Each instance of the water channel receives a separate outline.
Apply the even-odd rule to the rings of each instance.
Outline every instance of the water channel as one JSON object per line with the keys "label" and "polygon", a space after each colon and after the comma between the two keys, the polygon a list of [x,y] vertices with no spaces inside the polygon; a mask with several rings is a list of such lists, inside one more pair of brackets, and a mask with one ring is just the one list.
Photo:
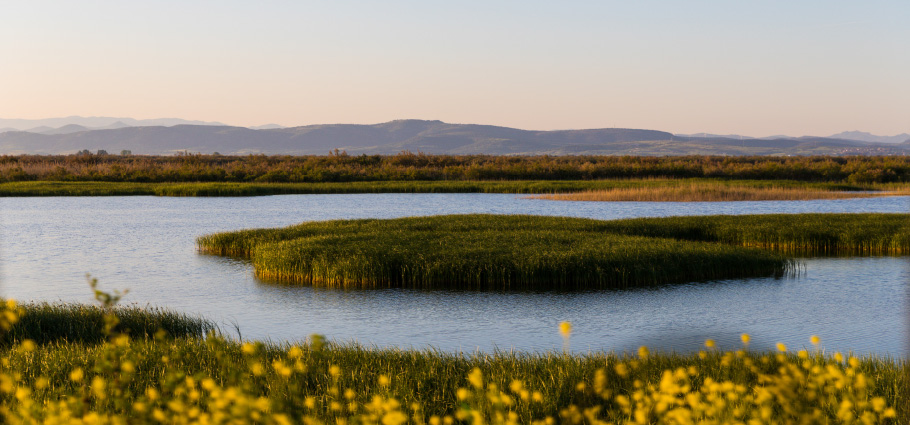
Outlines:
{"label": "water channel", "polygon": [[228,333],[237,335],[236,326],[244,339],[301,340],[316,332],[339,341],[355,341],[368,346],[439,349],[444,351],[507,350],[542,351],[563,349],[556,324],[567,319],[575,325],[570,348],[578,353],[593,350],[631,351],[644,344],[659,350],[691,351],[699,349],[706,338],[716,339],[722,348],[737,348],[741,332],[753,335],[752,348],[767,349],[780,341],[794,348],[807,347],[809,335],[820,335],[826,350],[897,356],[910,355],[910,260],[906,257],[827,258],[803,259],[803,272],[790,276],[699,282],[645,289],[564,293],[548,292],[513,293],[398,290],[327,290],[259,282],[246,262],[196,253],[195,237],[212,232],[259,227],[278,227],[311,220],[473,213],[557,215],[606,219],[647,216],[824,212],[910,212],[910,197],[839,200],[690,203],[610,203],[534,200],[507,194],[364,194],[360,195],[292,195],[240,198],[96,197],[0,198],[0,295],[20,300],[92,302],[85,274],[97,277],[105,289],[129,289],[126,303],[160,306],[213,319]]}

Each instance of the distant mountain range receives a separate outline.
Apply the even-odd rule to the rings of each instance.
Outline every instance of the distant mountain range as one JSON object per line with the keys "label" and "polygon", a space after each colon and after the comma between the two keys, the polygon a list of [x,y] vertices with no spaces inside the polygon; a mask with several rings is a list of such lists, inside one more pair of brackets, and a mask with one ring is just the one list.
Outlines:
{"label": "distant mountain range", "polygon": [[866,132],[854,131],[847,131],[830,136],[830,137],[843,139],[869,142],[874,143],[892,143],[896,144],[903,143],[910,141],[910,134],[904,133],[893,136],[878,136]]}
{"label": "distant mountain range", "polygon": [[[878,136],[867,132],[855,131],[846,131],[825,137],[832,139],[848,140],[875,143],[899,144],[910,140],[910,134],[904,133],[893,136]],[[733,134],[729,135],[721,135],[706,133],[699,133],[695,134],[678,134],[676,136],[698,138],[716,138],[739,139],[757,139],[753,137]],[[793,139],[800,139],[800,137],[795,137],[784,135],[776,135],[758,138],[756,138],[762,140]]]}
{"label": "distant mountain range", "polygon": [[0,118],[0,132],[17,130],[19,131],[40,132],[74,125],[86,129],[104,129],[141,126],[163,126],[186,125],[211,125],[224,126],[224,123],[188,120],[173,118],[149,119],[143,119],[108,117],[91,117],[71,116],[67,117],[40,119],[6,119]]}
{"label": "distant mountain range", "polygon": [[[274,124],[249,128],[228,126],[218,123],[190,122],[178,119],[136,120],[126,118],[71,117],[45,120],[0,120],[0,154],[66,154],[84,150],[117,153],[127,149],[134,154],[173,154],[179,152],[237,154],[326,154],[336,148],[352,154],[393,154],[405,151],[439,154],[530,154],[569,155],[588,154],[613,155],[767,155],[910,154],[910,135],[886,137],[857,132],[840,133],[837,137],[781,137],[770,139],[758,139],[735,135],[675,135],[664,131],[613,128],[577,130],[535,131],[487,125],[445,123],[441,121],[401,120],[371,125],[346,124],[318,125],[285,128]],[[865,140],[848,139],[848,136],[869,138]]]}

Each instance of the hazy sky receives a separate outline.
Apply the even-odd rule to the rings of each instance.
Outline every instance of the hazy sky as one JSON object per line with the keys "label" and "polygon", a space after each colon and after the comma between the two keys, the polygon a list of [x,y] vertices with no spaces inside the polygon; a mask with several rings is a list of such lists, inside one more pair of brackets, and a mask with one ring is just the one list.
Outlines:
{"label": "hazy sky", "polygon": [[44,118],[73,115],[148,118],[175,117],[247,125],[277,123],[289,126],[322,123],[374,123],[403,118],[438,119],[449,122],[495,124],[531,129],[622,127],[656,129],[680,133],[703,132],[766,135],[824,135],[855,129],[887,135],[910,131],[910,1],[531,1],[135,1],[0,1],[0,118]]}

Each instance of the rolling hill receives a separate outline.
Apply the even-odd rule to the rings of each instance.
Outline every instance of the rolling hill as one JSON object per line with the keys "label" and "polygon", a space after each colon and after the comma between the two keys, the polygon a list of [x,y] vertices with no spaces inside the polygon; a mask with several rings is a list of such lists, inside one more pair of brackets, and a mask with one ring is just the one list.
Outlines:
{"label": "rolling hill", "polygon": [[664,131],[612,128],[576,130],[536,131],[486,125],[460,124],[421,120],[397,120],[374,125],[340,124],[256,129],[218,125],[189,125],[124,127],[115,123],[108,125],[121,128],[88,129],[74,124],[41,132],[9,131],[0,133],[0,154],[67,154],[86,149],[93,152],[102,149],[112,153],[128,150],[135,154],[173,154],[179,152],[237,154],[326,154],[337,148],[352,154],[393,154],[403,151],[422,152],[436,154],[540,154],[563,155],[595,154],[614,155],[678,155],[695,154],[728,155],[889,154],[910,154],[910,144],[877,143],[830,138],[813,137],[770,139],[745,139],[726,137],[676,136]]}

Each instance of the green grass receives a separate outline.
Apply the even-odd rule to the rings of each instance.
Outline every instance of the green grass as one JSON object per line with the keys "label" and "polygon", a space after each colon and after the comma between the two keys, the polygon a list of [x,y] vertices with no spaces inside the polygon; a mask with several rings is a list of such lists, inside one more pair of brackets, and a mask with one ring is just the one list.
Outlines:
{"label": "green grass", "polygon": [[[97,343],[105,340],[104,323],[104,312],[99,306],[64,303],[30,303],[22,306],[24,310],[20,316],[18,322],[7,332],[0,335],[0,346],[29,339],[39,344],[46,344],[64,341],[80,343]],[[119,307],[113,310],[119,321],[115,331],[129,335],[135,338],[152,338],[159,330],[169,337],[201,337],[216,328],[212,322],[161,308]]]}
{"label": "green grass", "polygon": [[773,251],[808,255],[879,254],[901,254],[910,252],[910,214],[799,214],[649,218],[606,221],[558,217],[477,215],[459,215],[378,220],[374,219],[313,222],[277,229],[253,229],[202,236],[196,240],[203,253],[250,257],[258,275],[266,279],[319,286],[375,288],[390,287],[522,290],[527,289],[589,289],[627,287],[710,279],[768,275],[786,271],[793,263]]}
{"label": "green grass", "polygon": [[[888,423],[886,415],[907,419],[910,407],[905,401],[910,387],[910,361],[876,356],[857,358],[806,351],[782,353],[705,351],[693,354],[651,353],[639,349],[638,355],[594,352],[578,355],[559,353],[445,353],[432,350],[375,349],[352,344],[327,344],[318,336],[305,343],[234,342],[213,334],[201,339],[195,331],[173,338],[124,338],[116,331],[95,342],[81,337],[87,332],[57,319],[19,328],[15,345],[0,345],[0,418],[6,423],[82,423],[182,423],[205,414],[229,423],[356,422],[404,423],[411,406],[419,406],[411,423],[424,423],[430,416],[459,418],[471,410],[491,423],[499,414],[511,414],[518,423],[530,423],[533,419],[560,418],[561,423],[590,423],[568,413],[590,409],[598,419],[621,423],[633,418],[632,410],[624,410],[622,399],[653,415],[652,423],[671,416],[652,402],[702,400],[679,406],[680,411],[719,418],[724,423],[769,413],[766,420],[751,423],[805,423],[811,416],[818,423],[841,423],[834,418],[875,411],[871,423]],[[3,302],[0,307],[0,330],[20,317],[23,323],[46,317],[95,318],[100,310],[74,305],[28,305],[20,311]],[[165,323],[159,310],[129,308],[130,314],[117,314],[123,323]],[[97,299],[112,307],[117,300],[96,291]],[[60,337],[37,344],[49,332]],[[714,412],[694,411],[706,407]]]}
{"label": "green grass", "polygon": [[876,190],[875,186],[838,183],[803,182],[784,180],[646,179],[618,180],[520,180],[498,181],[382,181],[331,183],[151,183],[84,181],[77,182],[37,181],[0,183],[0,197],[43,196],[195,196],[202,197],[225,196],[255,196],[289,194],[401,193],[501,193],[534,194],[565,193],[595,190],[674,186],[699,182],[712,183],[722,186],[742,186],[759,188],[780,187],[840,191],[863,190]]}
{"label": "green grass", "polygon": [[606,221],[555,217],[476,215],[456,215],[385,220],[342,220],[306,223],[281,229],[263,229],[224,233],[199,237],[198,244],[203,251],[225,255],[250,256],[259,276],[268,279],[332,287],[389,287],[523,290],[528,289],[578,289],[617,288],[732,277],[779,274],[787,270],[791,262],[778,255],[764,251],[711,243],[623,235],[603,231]]}
{"label": "green grass", "polygon": [[698,216],[628,219],[605,222],[604,231],[620,234],[697,241],[713,242],[750,247],[756,247],[794,254],[811,255],[901,255],[910,253],[910,214],[834,214],[813,213],[809,214],[782,214],[727,216]]}
{"label": "green grass", "polygon": [[[486,384],[506,390],[514,380],[522,381],[528,390],[541,392],[542,401],[538,403],[520,403],[513,409],[523,418],[554,416],[569,405],[604,406],[606,418],[617,420],[623,417],[617,406],[590,391],[578,391],[578,382],[593,388],[598,369],[604,372],[606,389],[613,395],[630,394],[636,390],[635,381],[657,383],[666,370],[695,367],[699,375],[692,383],[696,390],[709,378],[718,381],[728,380],[747,387],[758,386],[761,378],[745,364],[752,361],[762,373],[774,374],[784,361],[799,362],[793,353],[783,359],[767,353],[749,353],[739,358],[710,351],[703,359],[695,354],[651,354],[646,360],[610,353],[593,353],[571,356],[555,353],[516,353],[468,354],[418,350],[370,349],[355,345],[328,345],[320,348],[304,343],[300,359],[306,370],[286,378],[272,370],[273,361],[279,360],[288,363],[289,344],[259,344],[255,355],[244,354],[240,343],[217,339],[207,340],[183,338],[171,341],[140,340],[116,351],[120,362],[132,361],[136,370],[125,382],[110,362],[112,347],[99,344],[56,343],[38,347],[35,351],[7,350],[0,352],[10,363],[10,369],[20,372],[18,385],[33,386],[42,377],[53,384],[34,394],[39,405],[75,394],[90,394],[82,382],[75,382],[68,377],[77,368],[87,372],[83,382],[92,382],[93,377],[101,377],[126,390],[118,395],[121,405],[86,396],[88,407],[103,412],[129,411],[133,401],[141,398],[147,388],[158,388],[166,399],[181,399],[180,393],[166,390],[188,377],[211,378],[221,387],[240,389],[253,397],[269,397],[272,412],[286,413],[295,418],[307,413],[327,420],[333,416],[328,409],[315,411],[304,409],[304,398],[311,397],[325,404],[342,396],[332,393],[332,388],[353,390],[353,400],[366,404],[373,394],[396,398],[404,407],[419,402],[425,415],[452,415],[463,405],[456,396],[459,388],[470,387],[465,377],[475,368],[481,369]],[[889,405],[907,414],[902,392],[910,380],[910,364],[905,360],[876,357],[861,358],[857,370],[870,377],[869,395],[885,397]],[[250,371],[255,364],[265,365],[265,373],[257,376]],[[616,371],[619,364],[630,366],[630,373],[624,376]],[[387,388],[378,383],[382,375],[391,378]],[[336,377],[329,372],[333,365],[341,370]],[[0,399],[11,404],[9,394]],[[831,360],[815,357],[823,364]]]}

